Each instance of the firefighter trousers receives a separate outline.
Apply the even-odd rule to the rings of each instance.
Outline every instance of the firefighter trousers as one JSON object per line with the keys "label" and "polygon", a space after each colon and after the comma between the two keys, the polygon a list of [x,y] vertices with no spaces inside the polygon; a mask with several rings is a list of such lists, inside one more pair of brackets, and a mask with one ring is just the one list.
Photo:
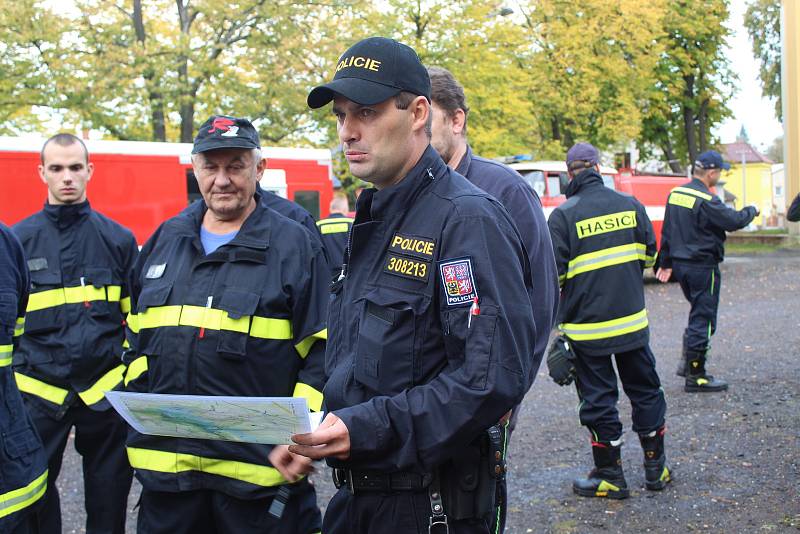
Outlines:
{"label": "firefighter trousers", "polygon": [[721,282],[721,274],[718,265],[708,265],[688,263],[673,261],[673,275],[679,283],[685,297],[691,305],[687,327],[684,334],[684,349],[691,352],[704,354],[710,347],[710,338],[715,333]]}
{"label": "firefighter trousers", "polygon": [[43,533],[58,533],[62,532],[59,494],[55,484],[60,471],[64,452],[71,430],[75,427],[75,448],[82,458],[84,485],[84,498],[87,517],[85,533],[90,534],[124,534],[128,494],[131,486],[133,473],[127,458],[125,444],[128,426],[111,407],[105,411],[95,411],[79,402],[68,409],[61,419],[55,419],[39,410],[35,405],[26,399],[26,404],[43,443],[48,459],[49,474],[47,491],[40,509],[36,514],[39,531]]}
{"label": "firefighter trousers", "polygon": [[[577,357],[575,361],[576,373],[576,385],[580,401],[579,412],[581,424],[585,426],[592,432],[594,441],[607,442],[619,439],[622,435],[622,428],[617,407],[619,395],[617,384],[617,376],[614,370],[611,356],[591,356],[583,354],[573,345]],[[648,433],[658,429],[664,425],[666,411],[666,403],[655,365],[655,357],[647,344],[640,348],[615,354],[616,367],[625,392],[631,402],[633,430],[640,434]]]}

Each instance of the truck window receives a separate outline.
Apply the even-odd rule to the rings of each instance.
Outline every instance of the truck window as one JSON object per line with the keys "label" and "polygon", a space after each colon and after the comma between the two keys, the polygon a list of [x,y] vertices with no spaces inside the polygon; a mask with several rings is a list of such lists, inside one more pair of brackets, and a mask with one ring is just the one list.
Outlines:
{"label": "truck window", "polygon": [[544,173],[541,171],[532,171],[521,174],[525,180],[534,190],[539,197],[544,196],[545,192],[545,184]]}
{"label": "truck window", "polygon": [[548,186],[549,196],[554,197],[562,195],[568,183],[568,175],[564,172],[557,173],[548,173]]}
{"label": "truck window", "polygon": [[202,198],[202,195],[199,189],[196,178],[192,169],[187,169],[186,171],[187,197],[188,195],[187,201],[188,200],[187,204],[190,204]]}
{"label": "truck window", "polygon": [[294,201],[310,213],[314,218],[318,220],[320,216],[320,195],[319,191],[296,191],[294,194]]}
{"label": "truck window", "polygon": [[615,186],[614,177],[610,175],[603,174],[602,176],[603,182],[606,187],[610,189],[615,190]]}

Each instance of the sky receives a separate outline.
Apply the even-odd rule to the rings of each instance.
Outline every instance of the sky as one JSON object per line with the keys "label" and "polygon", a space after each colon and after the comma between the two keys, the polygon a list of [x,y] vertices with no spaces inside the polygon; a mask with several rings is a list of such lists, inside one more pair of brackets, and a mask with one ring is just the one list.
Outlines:
{"label": "sky", "polygon": [[775,138],[783,135],[782,125],[774,115],[774,102],[762,96],[759,75],[759,65],[753,54],[752,45],[744,25],[744,15],[746,8],[746,0],[730,0],[730,17],[728,25],[734,32],[729,39],[729,56],[732,70],[738,75],[739,79],[736,83],[738,90],[729,104],[734,115],[713,131],[723,143],[734,142],[743,124],[751,144],[763,152],[771,145]]}

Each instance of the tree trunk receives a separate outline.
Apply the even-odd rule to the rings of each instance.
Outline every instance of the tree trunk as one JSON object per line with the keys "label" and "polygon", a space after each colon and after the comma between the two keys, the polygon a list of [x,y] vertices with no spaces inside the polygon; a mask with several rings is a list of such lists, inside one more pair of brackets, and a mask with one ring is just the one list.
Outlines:
{"label": "tree trunk", "polygon": [[683,95],[684,99],[682,105],[683,126],[688,152],[689,159],[690,163],[694,162],[697,155],[697,145],[693,106],[694,92],[694,75],[688,75],[683,77],[685,85]]}
{"label": "tree trunk", "polygon": [[[148,92],[148,99],[151,111],[152,140],[165,142],[166,138],[165,117],[163,95],[154,88],[155,82],[154,80],[155,76],[153,69],[149,67],[143,72],[143,76]],[[141,0],[134,0],[132,18],[137,40],[141,45],[144,50],[146,37],[141,4]]]}
{"label": "tree trunk", "polygon": [[708,108],[709,102],[707,98],[702,101],[698,116],[699,146],[699,152],[704,152],[708,150],[708,129],[707,125],[708,113]]}
{"label": "tree trunk", "polygon": [[678,174],[683,174],[684,170],[680,163],[676,158],[672,144],[668,136],[661,147],[669,167],[672,172]]}

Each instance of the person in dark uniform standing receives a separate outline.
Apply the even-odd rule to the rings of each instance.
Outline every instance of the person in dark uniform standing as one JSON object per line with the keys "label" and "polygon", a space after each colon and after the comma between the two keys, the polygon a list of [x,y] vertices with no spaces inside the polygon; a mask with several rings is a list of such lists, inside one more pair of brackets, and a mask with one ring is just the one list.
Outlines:
{"label": "person in dark uniform standing", "polygon": [[22,398],[17,388],[12,370],[14,349],[24,329],[24,317],[30,281],[22,247],[9,228],[0,223],[0,532],[12,534],[34,534],[38,532],[34,513],[47,489],[47,458],[32,420],[25,410]]}
{"label": "person in dark uniform standing", "polygon": [[336,192],[331,203],[329,217],[316,222],[322,236],[322,240],[329,257],[331,273],[334,278],[338,277],[342,270],[344,254],[353,220],[349,215],[350,210],[347,195],[343,192]]}
{"label": "person in dark uniform standing", "polygon": [[[214,115],[202,125],[194,141],[192,163],[203,199],[162,224],[144,246],[131,273],[131,312],[128,322],[131,350],[125,355],[131,366],[125,382],[129,390],[153,393],[225,396],[305,397],[311,410],[321,410],[329,275],[324,255],[307,229],[264,205],[255,185],[264,169],[257,132],[248,119]],[[127,455],[143,487],[138,518],[139,534],[228,533],[312,534],[319,531],[321,519],[314,489],[305,476],[311,471],[310,459],[290,453],[288,447],[142,435],[132,431],[127,442]]]}
{"label": "person in dark uniform standing", "polygon": [[[599,171],[599,153],[590,143],[578,143],[568,151],[566,160],[570,181],[566,189],[567,201],[555,209],[548,220],[562,289],[558,328],[571,348],[576,386],[580,400],[579,414],[581,422],[590,432],[595,467],[586,478],[578,479],[573,483],[573,491],[580,496],[622,499],[630,496],[621,463],[622,426],[617,409],[618,396],[617,379],[611,360],[613,354],[623,387],[632,405],[633,430],[638,434],[644,454],[645,483],[648,490],[662,490],[670,480],[664,449],[666,403],[655,365],[655,358],[649,346],[649,331],[643,284],[643,269],[654,265],[656,248],[654,232],[643,206],[634,198],[605,187]],[[551,375],[560,374],[551,366]]]}
{"label": "person in dark uniform standing", "polygon": [[43,210],[16,224],[13,228],[25,251],[32,284],[26,312],[26,325],[14,363],[17,383],[43,442],[49,461],[48,493],[38,514],[41,532],[61,532],[60,496],[55,484],[71,429],[75,427],[75,448],[83,458],[87,533],[124,533],[128,494],[133,474],[123,451],[127,427],[105,398],[103,394],[121,384],[126,369],[121,360],[124,341],[124,318],[130,307],[127,278],[137,252],[136,240],[129,230],[94,210],[87,199],[86,188],[94,170],[86,148],[80,139],[70,134],[58,134],[47,140],[42,149],[39,173],[48,190],[48,197]]}
{"label": "person in dark uniform standing", "polygon": [[[428,67],[431,80],[432,114],[432,145],[448,165],[475,185],[493,196],[502,203],[515,223],[522,237],[531,265],[536,265],[537,269],[532,269],[532,285],[537,296],[534,302],[533,315],[537,330],[536,344],[534,348],[531,383],[535,377],[546,349],[550,330],[554,325],[558,304],[559,287],[551,240],[539,197],[515,170],[499,162],[475,156],[467,140],[467,123],[469,110],[463,88],[448,70],[437,67]],[[504,477],[500,482],[501,502],[499,520],[501,525],[492,532],[502,532],[505,524],[505,512],[506,481]],[[515,426],[518,412],[515,408],[508,425],[509,438]]]}
{"label": "person in dark uniform standing", "polygon": [[295,437],[291,451],[317,459],[328,458],[339,490],[327,507],[323,527],[325,534],[446,532],[487,534],[494,511],[495,478],[504,472],[498,420],[522,399],[530,384],[536,331],[532,314],[531,267],[519,232],[501,204],[448,167],[430,145],[430,79],[413,49],[388,38],[373,37],[356,43],[340,57],[333,81],[310,91],[308,105],[317,109],[332,101],[339,137],[352,174],[375,185],[360,194],[343,276],[332,288],[329,322],[331,335],[326,355],[325,418],[317,431]]}
{"label": "person in dark uniform standing", "polygon": [[800,193],[794,199],[791,204],[787,212],[787,220],[794,222],[800,221]]}
{"label": "person in dark uniform standing", "polygon": [[727,207],[710,189],[718,183],[722,170],[731,168],[718,152],[711,150],[699,155],[693,166],[693,177],[690,182],[671,191],[667,202],[658,261],[657,279],[665,283],[674,275],[691,307],[687,328],[684,332],[682,358],[677,374],[685,377],[685,392],[712,392],[728,390],[727,382],[713,377],[705,371],[711,337],[715,333],[721,283],[721,275],[718,264],[723,261],[726,233],[746,227],[760,212],[755,206],[748,206],[739,211]]}

